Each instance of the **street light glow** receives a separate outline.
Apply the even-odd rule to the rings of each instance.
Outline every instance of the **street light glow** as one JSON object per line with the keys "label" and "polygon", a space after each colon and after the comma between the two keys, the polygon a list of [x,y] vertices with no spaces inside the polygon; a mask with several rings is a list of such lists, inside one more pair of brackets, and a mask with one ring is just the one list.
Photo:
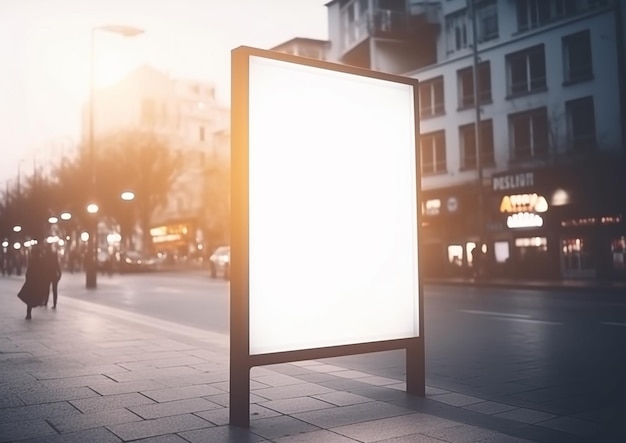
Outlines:
{"label": "street light glow", "polygon": [[13,231],[16,232],[20,232],[22,230],[21,226],[17,225],[13,227]]}
{"label": "street light glow", "polygon": [[58,218],[55,216],[51,216],[50,218],[49,216],[48,222],[51,224],[56,224],[58,222]]}
{"label": "street light glow", "polygon": [[99,207],[98,205],[94,203],[90,203],[87,207],[87,212],[91,214],[95,214],[99,211]]}
{"label": "street light glow", "polygon": [[121,194],[121,199],[126,201],[130,201],[134,199],[135,198],[135,194],[131,191],[126,191]]}
{"label": "street light glow", "polygon": [[71,219],[72,217],[71,213],[67,212],[64,212],[60,214],[60,217],[61,219],[66,221]]}

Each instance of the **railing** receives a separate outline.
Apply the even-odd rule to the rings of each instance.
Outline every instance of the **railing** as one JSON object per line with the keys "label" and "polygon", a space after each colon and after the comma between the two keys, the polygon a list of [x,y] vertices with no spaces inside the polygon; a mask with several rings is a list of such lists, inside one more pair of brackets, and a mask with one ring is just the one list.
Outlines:
{"label": "railing", "polygon": [[410,14],[406,12],[383,9],[376,9],[364,13],[344,27],[343,50],[347,51],[366,38],[371,36],[378,37],[386,37],[394,39],[406,39],[422,26],[426,24],[433,24],[437,22],[433,20],[432,14],[423,13],[417,14]]}

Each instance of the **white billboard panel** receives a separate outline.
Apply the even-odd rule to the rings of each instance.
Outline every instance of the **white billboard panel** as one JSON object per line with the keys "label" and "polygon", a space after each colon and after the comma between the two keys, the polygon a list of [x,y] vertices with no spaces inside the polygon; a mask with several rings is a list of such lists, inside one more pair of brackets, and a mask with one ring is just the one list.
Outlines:
{"label": "white billboard panel", "polygon": [[419,301],[416,152],[416,82],[399,82],[253,55],[249,59],[248,141],[249,195],[248,208],[249,250],[249,351],[252,355],[418,337],[419,333]]}

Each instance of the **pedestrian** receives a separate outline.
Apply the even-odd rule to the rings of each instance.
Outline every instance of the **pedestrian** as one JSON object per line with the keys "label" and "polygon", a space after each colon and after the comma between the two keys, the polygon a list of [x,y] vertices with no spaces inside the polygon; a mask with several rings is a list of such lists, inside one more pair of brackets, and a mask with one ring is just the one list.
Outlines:
{"label": "pedestrian", "polygon": [[46,301],[49,291],[49,281],[46,274],[45,260],[41,246],[35,244],[31,249],[29,253],[28,262],[25,275],[25,281],[22,287],[18,293],[18,297],[27,305],[26,319],[30,321],[32,308],[44,305]]}
{"label": "pedestrian", "polygon": [[50,291],[52,289],[53,301],[52,309],[56,309],[58,294],[58,283],[61,277],[62,273],[57,252],[50,246],[45,247],[44,259],[44,263],[46,275],[48,282],[48,290],[45,304],[47,307]]}

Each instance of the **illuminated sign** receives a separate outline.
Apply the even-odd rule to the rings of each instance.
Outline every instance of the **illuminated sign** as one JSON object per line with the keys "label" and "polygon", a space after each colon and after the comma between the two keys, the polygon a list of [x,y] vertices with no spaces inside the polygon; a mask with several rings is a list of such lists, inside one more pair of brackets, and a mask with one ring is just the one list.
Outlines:
{"label": "illuminated sign", "polygon": [[525,172],[523,173],[509,174],[501,176],[496,176],[492,177],[492,185],[494,191],[506,190],[510,190],[522,188],[530,187],[534,186],[534,172]]}
{"label": "illuminated sign", "polygon": [[425,215],[437,215],[440,213],[441,205],[441,200],[439,199],[430,199],[432,200],[427,200],[423,206],[423,211]]}
{"label": "illuminated sign", "polygon": [[524,228],[539,227],[543,226],[543,218],[538,213],[542,213],[547,212],[548,208],[547,200],[542,196],[535,193],[530,194],[521,194],[505,196],[502,199],[500,205],[500,212],[512,214],[507,217],[507,226],[510,228]]}
{"label": "illuminated sign", "polygon": [[500,212],[505,213],[536,212],[541,213],[548,211],[548,205],[547,200],[542,196],[534,193],[532,194],[523,194],[504,196],[501,201],[500,208]]}
{"label": "illuminated sign", "polygon": [[540,215],[532,213],[524,212],[513,214],[508,216],[507,221],[507,227],[512,228],[522,228],[539,227],[543,226],[543,219]]}

